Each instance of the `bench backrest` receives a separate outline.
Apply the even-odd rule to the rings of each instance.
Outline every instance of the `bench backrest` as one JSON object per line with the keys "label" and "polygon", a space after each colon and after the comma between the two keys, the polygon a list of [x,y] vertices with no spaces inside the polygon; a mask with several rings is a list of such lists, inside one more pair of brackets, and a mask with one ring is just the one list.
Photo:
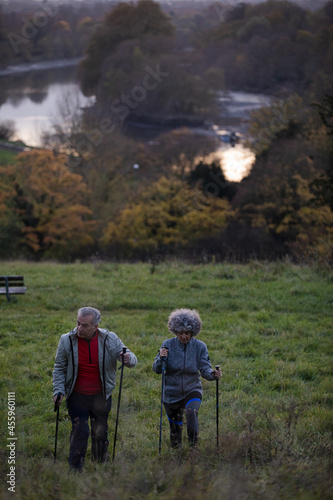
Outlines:
{"label": "bench backrest", "polygon": [[25,294],[27,288],[24,284],[23,276],[0,276],[0,295],[6,295],[9,303],[10,299],[10,295],[15,294]]}
{"label": "bench backrest", "polygon": [[8,286],[24,286],[24,280],[23,276],[0,276],[0,286],[3,287],[7,285],[8,283]]}

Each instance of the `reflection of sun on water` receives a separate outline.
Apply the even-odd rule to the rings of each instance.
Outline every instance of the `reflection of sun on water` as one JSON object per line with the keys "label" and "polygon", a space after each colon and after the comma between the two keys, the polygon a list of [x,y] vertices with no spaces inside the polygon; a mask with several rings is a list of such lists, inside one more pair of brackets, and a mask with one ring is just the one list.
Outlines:
{"label": "reflection of sun on water", "polygon": [[221,160],[222,169],[226,179],[230,181],[240,182],[249,172],[255,160],[255,156],[253,152],[247,148],[245,148],[240,144],[238,144],[233,147],[228,147],[230,148],[221,147],[214,155]]}
{"label": "reflection of sun on water", "polygon": [[47,130],[48,121],[49,121],[47,116],[39,115],[41,116],[32,116],[22,117],[20,121],[16,125],[16,132],[14,140],[21,140],[26,144],[33,147],[42,147],[42,142],[41,138],[43,133]]}
{"label": "reflection of sun on water", "polygon": [[249,172],[255,160],[255,156],[250,149],[244,147],[240,144],[236,144],[234,147],[228,146],[222,146],[216,151],[210,154],[203,159],[207,162],[210,162],[215,160],[219,160],[225,177],[228,181],[240,182]]}

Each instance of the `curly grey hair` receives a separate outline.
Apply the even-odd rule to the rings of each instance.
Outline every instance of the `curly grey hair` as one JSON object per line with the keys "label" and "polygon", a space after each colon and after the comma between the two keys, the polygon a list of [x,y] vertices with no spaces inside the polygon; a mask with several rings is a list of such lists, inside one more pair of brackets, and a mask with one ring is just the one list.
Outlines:
{"label": "curly grey hair", "polygon": [[101,319],[101,314],[99,310],[95,308],[91,307],[83,307],[78,310],[78,315],[81,314],[79,315],[85,316],[92,315],[93,319],[93,326],[95,326],[99,324]]}
{"label": "curly grey hair", "polygon": [[196,336],[201,331],[202,321],[197,311],[189,309],[182,308],[174,311],[170,315],[168,321],[168,331],[176,335],[180,332],[185,331],[191,333],[192,336]]}

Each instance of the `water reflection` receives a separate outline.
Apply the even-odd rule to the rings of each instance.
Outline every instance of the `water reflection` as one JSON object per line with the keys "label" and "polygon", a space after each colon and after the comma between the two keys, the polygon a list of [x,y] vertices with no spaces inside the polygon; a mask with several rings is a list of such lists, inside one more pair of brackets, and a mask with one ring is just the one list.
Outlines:
{"label": "water reflection", "polygon": [[[59,111],[59,107],[65,96],[77,96],[69,99],[71,106],[77,109],[89,101],[80,93],[76,74],[77,70],[76,66],[69,66],[38,71],[30,71],[8,75],[0,75],[0,121],[11,120],[15,122],[17,133],[16,139],[21,139],[29,146],[41,146],[43,133],[51,130],[51,121]],[[221,144],[218,149],[210,156],[221,160],[221,164],[226,178],[231,181],[240,181],[248,172],[254,160],[254,154],[242,145],[242,124],[248,112],[268,103],[269,98],[263,95],[240,92],[222,93],[219,98],[221,113],[220,125],[213,127],[213,131],[202,130],[201,133],[214,135],[220,138]],[[240,142],[235,141],[234,148],[223,139],[232,133],[239,136]],[[147,132],[135,129],[135,139]],[[200,133],[199,129],[194,131],[195,134]],[[154,135],[159,131],[153,130]],[[126,131],[130,134],[130,129]],[[209,161],[209,156],[205,159]]]}
{"label": "water reflection", "polygon": [[225,176],[227,180],[232,181],[238,182],[242,180],[249,172],[255,160],[255,156],[253,152],[241,144],[238,144],[234,147],[230,148],[221,147],[215,154],[221,161],[222,169]]}
{"label": "water reflection", "polygon": [[247,176],[255,160],[255,156],[253,152],[239,143],[232,147],[225,145],[220,146],[217,150],[204,158],[204,161],[208,163],[215,161],[219,161],[225,177],[228,181],[235,182],[239,182],[246,176]]}
{"label": "water reflection", "polygon": [[218,101],[222,110],[223,114],[227,118],[240,118],[245,119],[249,112],[259,108],[260,107],[269,105],[270,97],[264,94],[252,94],[247,92],[243,92],[239,91],[235,92],[231,91],[222,93],[218,99]]}
{"label": "water reflection", "polygon": [[[217,135],[222,142],[230,142],[230,145],[222,144],[218,149],[211,157],[220,160],[222,169],[226,179],[230,181],[239,182],[248,174],[255,160],[255,155],[251,150],[243,146],[241,142],[246,133],[246,126],[244,120],[248,119],[248,113],[261,107],[269,105],[271,97],[263,94],[255,94],[240,92],[230,92],[222,93],[218,99],[221,109],[221,116],[226,125],[230,121],[233,125],[229,130],[225,130],[219,126],[213,127]],[[238,130],[235,129],[235,120],[238,121]],[[235,140],[231,141],[232,136]]]}
{"label": "water reflection", "polygon": [[64,94],[69,92],[78,91],[78,87],[76,79],[76,66],[72,67],[60,68],[2,76],[0,78],[0,121],[10,120],[14,120],[17,133],[15,139],[20,139],[30,146],[41,146],[41,137],[44,132],[50,129],[52,116],[56,113],[59,101]]}

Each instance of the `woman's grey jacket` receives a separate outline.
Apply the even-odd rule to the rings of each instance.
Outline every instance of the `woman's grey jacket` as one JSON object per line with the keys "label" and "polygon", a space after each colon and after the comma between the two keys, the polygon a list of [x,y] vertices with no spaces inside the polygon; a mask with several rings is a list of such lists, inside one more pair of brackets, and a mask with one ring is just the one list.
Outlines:
{"label": "woman's grey jacket", "polygon": [[[72,392],[76,381],[78,370],[78,349],[77,328],[75,327],[72,331],[61,336],[56,354],[53,375],[53,396],[59,393],[63,394],[68,398]],[[117,367],[117,359],[121,361],[120,355],[123,351],[123,347],[126,347],[115,333],[104,329],[99,328],[97,332],[98,336],[98,347],[99,369],[104,395],[108,400],[115,386],[116,373]],[[130,368],[137,364],[137,358],[127,347],[125,352],[130,353],[130,361],[124,365]]]}
{"label": "woman's grey jacket", "polygon": [[[205,343],[193,337],[186,344],[182,344],[175,336],[174,338],[165,340],[160,348],[168,348],[168,355],[166,359],[165,384],[164,391],[164,403],[174,403],[183,399],[190,393],[194,391],[203,393],[200,376],[210,381],[215,380],[213,376],[207,347]],[[158,353],[153,364],[153,369],[156,374],[162,374],[162,361]]]}

